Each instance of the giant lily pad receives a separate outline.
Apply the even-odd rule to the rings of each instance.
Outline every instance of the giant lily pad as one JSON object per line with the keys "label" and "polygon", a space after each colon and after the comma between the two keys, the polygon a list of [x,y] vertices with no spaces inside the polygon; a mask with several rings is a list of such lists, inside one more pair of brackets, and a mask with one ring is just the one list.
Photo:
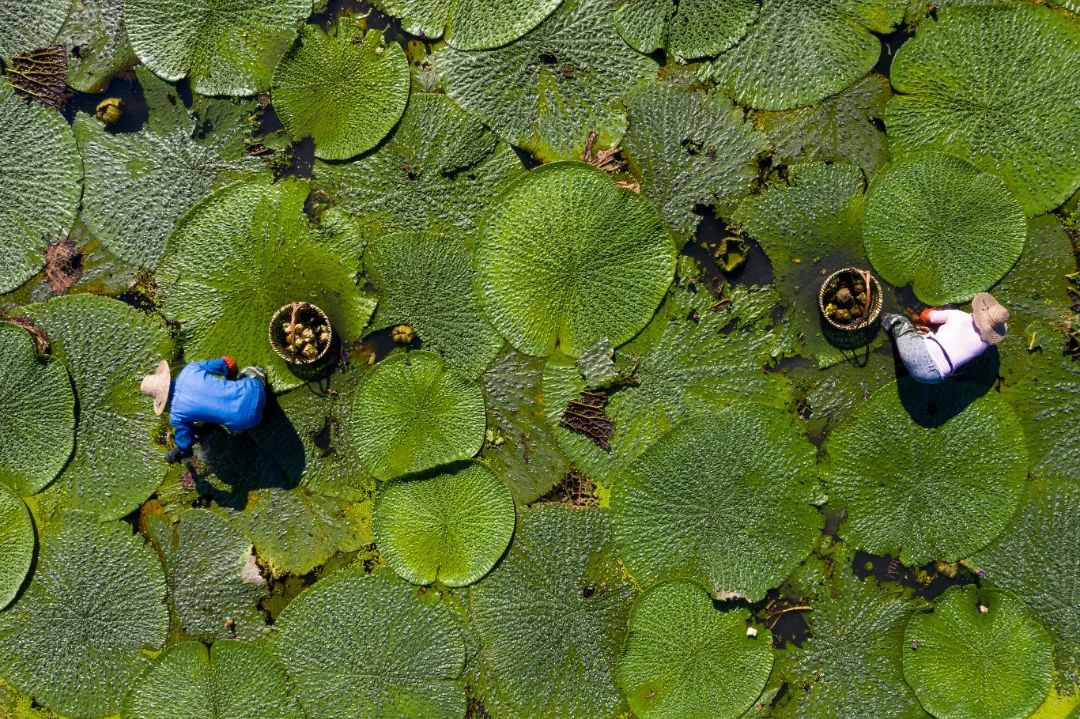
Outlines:
{"label": "giant lily pad", "polygon": [[701,217],[693,211],[699,205],[727,204],[738,200],[752,189],[758,178],[757,157],[768,149],[767,139],[745,121],[743,113],[723,95],[696,91],[670,83],[649,83],[634,90],[627,98],[628,127],[623,143],[631,169],[642,179],[642,190],[658,209],[670,229],[684,242],[697,227]]}
{"label": "giant lily pad", "polygon": [[904,675],[926,709],[939,719],[1021,719],[1030,715],[1045,700],[1051,685],[1052,640],[1045,628],[1037,622],[1022,600],[1006,590],[982,589],[971,585],[951,588],[935,602],[932,613],[915,614],[909,621],[904,638]]}
{"label": "giant lily pad", "polygon": [[21,499],[5,486],[0,485],[0,610],[6,608],[16,596],[31,566],[35,543],[34,528],[28,511]]}
{"label": "giant lily pad", "polygon": [[506,184],[523,172],[522,164],[512,149],[444,95],[431,93],[415,93],[410,99],[406,111],[394,133],[374,152],[352,162],[340,164],[316,162],[314,171],[317,183],[327,184],[335,200],[371,228],[372,235],[408,229],[418,230],[475,232],[478,218]]}
{"label": "giant lily pad", "polygon": [[930,305],[965,302],[1001,279],[1020,256],[1026,235],[1026,220],[1022,207],[998,176],[979,171],[976,167],[956,157],[928,152],[899,158],[876,176],[867,194],[863,228],[866,251],[876,271],[895,286],[913,283],[916,296]]}
{"label": "giant lily pad", "polygon": [[891,79],[898,94],[889,103],[886,118],[892,150],[897,154],[933,148],[965,158],[982,170],[1000,175],[1029,214],[1037,214],[1062,204],[1080,185],[1080,115],[1066,110],[1080,93],[1080,76],[1074,70],[1080,62],[1080,23],[1066,13],[1024,1],[987,7],[964,7],[943,9],[936,21],[922,23],[915,38],[900,49],[891,67]]}
{"label": "giant lily pad", "polygon": [[479,4],[471,0],[381,0],[381,5],[388,14],[400,18],[404,29],[411,34],[433,39],[443,36],[450,46],[463,50],[480,50],[494,48],[511,43],[529,32],[547,17],[561,4],[562,0],[491,0]]}
{"label": "giant lily pad", "polygon": [[284,126],[294,140],[313,137],[317,157],[334,160],[348,159],[372,148],[390,132],[403,114],[409,97],[410,75],[405,53],[397,43],[385,43],[380,31],[370,31],[361,38],[354,20],[344,17],[327,35],[316,25],[308,25],[301,34],[299,41],[276,68],[273,81],[274,106]]}
{"label": "giant lily pad", "polygon": [[381,553],[398,575],[415,584],[430,584],[437,581],[451,587],[465,586],[481,579],[495,564],[505,551],[513,533],[515,520],[514,502],[509,490],[498,476],[481,464],[458,465],[435,475],[402,479],[392,483],[382,492],[375,506],[375,534]]}
{"label": "giant lily pad", "polygon": [[53,486],[66,506],[93,511],[103,519],[118,519],[140,505],[151,494],[164,477],[166,469],[161,448],[152,441],[160,425],[152,410],[152,400],[139,391],[141,376],[151,373],[162,358],[172,359],[173,347],[164,323],[119,301],[92,295],[68,295],[28,308],[27,312],[51,337],[54,352],[65,362],[74,384],[78,405],[74,455]]}
{"label": "giant lily pad", "polygon": [[[0,293],[8,292],[22,285],[43,267],[45,250],[49,242],[65,236],[75,223],[81,194],[82,164],[71,130],[58,112],[37,103],[26,103],[16,94],[7,78],[0,78],[0,146],[5,148],[0,161],[0,237],[4,238],[0,246]],[[3,9],[24,5],[20,0],[14,3],[4,2]]]}
{"label": "giant lily pad", "polygon": [[330,245],[320,241],[308,226],[303,206],[309,190],[306,183],[288,180],[273,185],[269,178],[261,177],[222,188],[190,210],[168,241],[167,252],[158,275],[164,297],[163,309],[170,317],[180,320],[186,333],[185,354],[192,359],[229,355],[243,364],[264,366],[274,389],[283,390],[302,383],[270,346],[266,335],[271,318],[279,308],[294,301],[310,301],[325,311],[342,343],[357,339],[374,308],[374,302],[363,294],[355,281],[355,268]]}
{"label": "giant lily pad", "polygon": [[123,22],[123,0],[80,0],[71,6],[71,12],[59,34],[59,40],[67,47],[68,85],[81,92],[95,93],[104,91],[113,75],[134,65],[137,59],[130,45]]}
{"label": "giant lily pad", "polygon": [[604,336],[617,345],[629,340],[649,321],[671,282],[675,264],[675,246],[655,210],[643,197],[617,186],[605,172],[582,163],[558,163],[535,169],[508,187],[486,214],[479,235],[477,256],[478,284],[485,310],[494,326],[522,353],[541,356],[551,354],[556,348],[574,357]]}
{"label": "giant lily pad", "polygon": [[503,562],[470,593],[470,612],[481,642],[487,675],[493,686],[492,710],[499,715],[522,716],[538,719],[567,719],[578,717],[614,719],[625,707],[613,680],[623,625],[634,591],[615,562],[608,519],[602,510],[576,510],[550,505],[523,512],[520,530]]}
{"label": "giant lily pad", "polygon": [[695,584],[683,582],[661,584],[644,596],[635,606],[629,618],[629,631],[625,652],[618,666],[618,680],[635,715],[644,719],[738,719],[754,703],[764,687],[772,669],[771,634],[766,630],[753,637],[748,636],[747,630],[751,617],[745,609],[718,611],[707,593]]}
{"label": "giant lily pad", "polygon": [[14,605],[0,614],[0,676],[42,705],[62,714],[80,717],[100,717],[117,713],[124,693],[148,662],[141,651],[158,649],[166,641],[169,620],[165,602],[165,581],[162,569],[153,551],[122,522],[102,522],[85,512],[65,512],[42,530],[41,546],[31,584]]}
{"label": "giant lily pad", "polygon": [[216,719],[223,716],[232,719],[261,719],[265,717],[280,717],[284,719],[302,719],[303,713],[286,689],[285,673],[280,664],[259,645],[238,641],[216,641],[209,650],[203,643],[187,641],[170,646],[139,679],[125,699],[121,714],[122,719]]}
{"label": "giant lily pad", "polygon": [[37,357],[33,340],[27,332],[14,325],[0,323],[0,367],[4,368],[0,380],[0,407],[4,407],[6,419],[0,426],[0,482],[21,495],[31,495],[41,490],[53,480],[66,464],[74,445],[74,397],[67,371],[58,360]]}
{"label": "giant lily pad", "polygon": [[824,521],[814,505],[820,498],[815,486],[814,449],[801,435],[791,419],[779,411],[745,403],[715,415],[689,420],[676,426],[620,473],[611,498],[615,539],[628,570],[645,584],[672,577],[697,580],[719,597],[737,595],[756,601],[783,581],[808,553]]}
{"label": "giant lily pad", "polygon": [[294,40],[301,21],[310,15],[313,8],[311,0],[225,0],[218,2],[203,0],[180,0],[164,3],[154,0],[124,0],[124,18],[131,44],[139,59],[156,74],[169,82],[191,77],[193,91],[206,95],[251,95],[268,89],[275,66]]}
{"label": "giant lily pad", "polygon": [[888,32],[902,19],[904,4],[893,0],[763,0],[758,18],[741,41],[701,70],[702,77],[712,80],[740,103],[762,110],[785,110],[810,105],[847,88],[873,68],[881,52],[880,41],[870,32]]}
{"label": "giant lily pad", "polygon": [[369,278],[379,290],[380,301],[371,327],[377,329],[405,323],[412,326],[425,348],[440,353],[449,365],[477,377],[496,356],[504,343],[482,312],[474,288],[475,272],[472,254],[461,238],[447,234],[403,232],[379,238],[368,247],[364,263]]}
{"label": "giant lily pad", "polygon": [[[877,391],[831,434],[827,446],[829,457],[827,472],[830,499],[848,510],[848,521],[841,533],[857,547],[875,554],[897,554],[907,563],[918,564],[937,559],[953,562],[975,553],[1003,532],[1022,497],[1027,469],[1027,457],[1022,426],[1006,400],[975,382],[959,382],[929,387],[904,378]],[[993,492],[987,491],[988,478],[993,477]]]}
{"label": "giant lily pad", "polygon": [[484,440],[485,420],[483,397],[479,385],[469,380],[459,371],[448,368],[436,353],[419,351],[393,355],[384,360],[364,379],[355,396],[353,411],[349,420],[357,445],[355,449],[360,465],[378,479],[388,479],[405,474],[424,471],[445,464],[470,458],[478,452]]}
{"label": "giant lily pad", "polygon": [[[1003,387],[1003,394],[1019,415],[1027,440],[1032,472],[1042,476],[1060,476],[1080,481],[1080,438],[1076,430],[1076,421],[1080,413],[1080,362],[1059,350],[1065,339],[1060,335],[1047,335],[1043,340],[1047,346],[1045,351],[1031,359],[1025,375]],[[1016,349],[1027,354],[1026,347]]]}
{"label": "giant lily pad", "polygon": [[71,9],[71,0],[42,0],[35,2],[28,2],[24,0],[3,0],[0,4],[0,57],[8,58],[19,53],[44,47],[51,44],[61,29]]}
{"label": "giant lily pad", "polygon": [[663,47],[680,60],[714,56],[728,49],[743,37],[759,12],[756,0],[653,0],[623,0],[616,12],[616,22],[620,34],[627,43],[639,51],[649,54]]}
{"label": "giant lily pad", "polygon": [[258,161],[224,157],[214,141],[221,135],[211,134],[206,142],[195,139],[198,127],[195,117],[188,113],[173,89],[142,66],[135,71],[150,105],[150,120],[146,129],[136,134],[112,132],[98,120],[80,113],[74,123],[76,139],[85,162],[86,176],[81,218],[93,235],[118,258],[130,264],[155,269],[165,249],[166,240],[183,214],[216,187],[262,166]]}
{"label": "giant lily pad", "polygon": [[469,112],[481,118],[498,135],[511,144],[520,146],[544,160],[578,158],[591,131],[597,131],[599,146],[614,145],[627,126],[620,96],[637,82],[656,76],[656,62],[628,47],[618,35],[612,15],[612,0],[564,0],[559,10],[518,42],[491,51],[469,52],[446,47],[436,53],[433,61],[448,95]]}
{"label": "giant lily pad", "polygon": [[465,649],[461,635],[445,606],[422,602],[413,587],[389,575],[368,576],[361,570],[346,570],[321,580],[285,607],[276,624],[272,647],[275,656],[284,664],[295,692],[310,719],[327,719],[355,715],[359,708],[369,708],[366,715],[392,717],[421,716],[433,719],[458,719],[465,713],[465,691],[459,678],[464,667]]}

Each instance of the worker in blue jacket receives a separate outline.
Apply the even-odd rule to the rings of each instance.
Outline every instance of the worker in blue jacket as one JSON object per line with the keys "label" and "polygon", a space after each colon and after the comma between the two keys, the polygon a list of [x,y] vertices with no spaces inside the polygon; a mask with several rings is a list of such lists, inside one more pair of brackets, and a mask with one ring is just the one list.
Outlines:
{"label": "worker in blue jacket", "polygon": [[195,438],[194,427],[197,422],[220,424],[233,433],[253,428],[261,421],[266,399],[265,372],[259,367],[247,367],[238,372],[236,363],[231,357],[225,356],[219,359],[189,363],[172,382],[169,365],[165,360],[160,363],[155,373],[144,377],[141,384],[141,391],[154,399],[153,409],[156,415],[161,415],[169,403],[170,409],[169,419],[174,429],[174,446],[166,455],[166,462],[174,463],[191,456]]}

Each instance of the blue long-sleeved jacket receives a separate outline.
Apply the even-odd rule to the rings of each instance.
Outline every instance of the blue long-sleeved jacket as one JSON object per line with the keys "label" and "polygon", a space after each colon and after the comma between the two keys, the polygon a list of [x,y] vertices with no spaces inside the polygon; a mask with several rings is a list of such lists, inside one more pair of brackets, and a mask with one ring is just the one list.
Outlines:
{"label": "blue long-sleeved jacket", "polygon": [[234,432],[254,428],[261,420],[266,398],[263,383],[255,377],[243,377],[233,380],[224,379],[228,369],[224,358],[188,364],[173,381],[170,394],[170,421],[175,431],[174,441],[177,447],[186,452],[191,450],[194,440],[194,423],[201,422],[220,424]]}

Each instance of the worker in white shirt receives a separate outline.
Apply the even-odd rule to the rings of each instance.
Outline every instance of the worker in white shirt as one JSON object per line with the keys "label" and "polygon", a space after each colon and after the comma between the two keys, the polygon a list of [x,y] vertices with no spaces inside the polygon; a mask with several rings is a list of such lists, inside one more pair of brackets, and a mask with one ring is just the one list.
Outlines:
{"label": "worker in white shirt", "polygon": [[1009,311],[988,293],[980,293],[973,298],[971,313],[956,309],[926,308],[919,316],[920,323],[934,327],[924,334],[919,332],[907,318],[897,314],[885,314],[882,318],[882,327],[892,334],[900,357],[912,378],[921,383],[936,384],[955,373],[958,368],[980,355],[991,346],[1001,341],[1006,336]]}

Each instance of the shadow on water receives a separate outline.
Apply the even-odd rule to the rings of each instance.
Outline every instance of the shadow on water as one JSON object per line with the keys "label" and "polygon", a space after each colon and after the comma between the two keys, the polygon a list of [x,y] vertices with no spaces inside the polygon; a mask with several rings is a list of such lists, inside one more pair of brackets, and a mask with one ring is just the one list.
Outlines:
{"label": "shadow on water", "polygon": [[[107,129],[114,133],[136,133],[144,127],[148,119],[148,109],[141,85],[133,72],[129,71],[114,76],[103,92],[91,94],[73,91],[63,110],[63,116],[71,124],[79,112],[94,116],[97,105],[106,98],[119,98],[123,104],[123,113],[119,121]],[[187,86],[187,97],[182,89],[181,95],[190,106],[190,85],[184,80],[183,85]]]}

